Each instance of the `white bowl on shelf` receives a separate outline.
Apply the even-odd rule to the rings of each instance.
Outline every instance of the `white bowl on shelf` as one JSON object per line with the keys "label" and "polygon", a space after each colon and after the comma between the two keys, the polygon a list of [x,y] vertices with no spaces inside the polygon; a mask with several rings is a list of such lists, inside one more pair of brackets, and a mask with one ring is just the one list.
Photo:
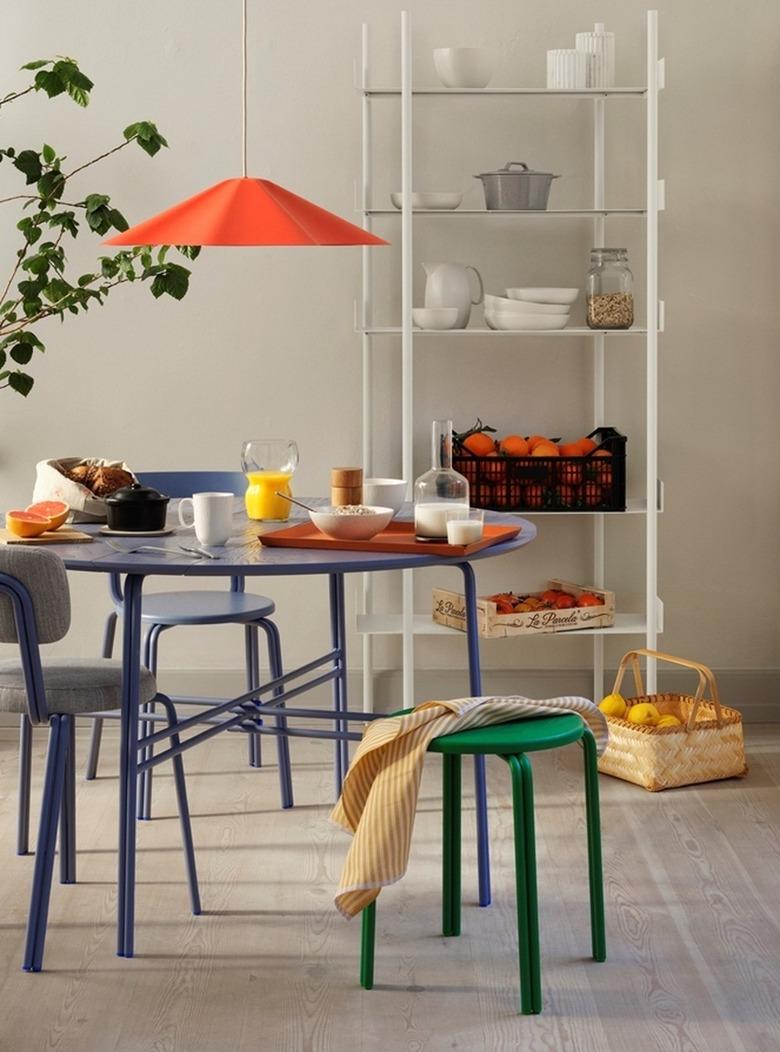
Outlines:
{"label": "white bowl on shelf", "polygon": [[405,480],[396,478],[379,477],[363,479],[363,494],[364,500],[368,505],[391,507],[394,516],[399,513],[404,503],[407,489],[407,484]]}
{"label": "white bowl on shelf", "polygon": [[452,47],[448,48],[435,48],[432,53],[437,74],[445,87],[476,89],[486,87],[493,75],[496,63],[496,55],[493,49],[480,47]]}
{"label": "white bowl on shelf", "polygon": [[422,329],[431,330],[449,330],[456,327],[459,311],[458,307],[421,307],[412,309],[413,324]]}
{"label": "white bowl on shelf", "polygon": [[392,520],[394,513],[392,508],[380,506],[363,506],[369,509],[367,514],[349,514],[339,513],[332,507],[308,512],[312,523],[324,534],[334,539],[345,540],[368,540],[383,530]]}
{"label": "white bowl on shelf", "polygon": [[514,313],[498,312],[487,308],[485,312],[485,322],[490,329],[501,331],[556,330],[565,329],[569,319],[568,314],[564,315]]}
{"label": "white bowl on shelf", "polygon": [[[444,210],[456,210],[463,201],[463,192],[451,191],[442,191],[438,192],[428,191],[421,191],[411,193],[411,204],[413,209]],[[399,191],[390,193],[391,203],[398,209],[402,209],[402,193]]]}
{"label": "white bowl on shelf", "polygon": [[484,300],[486,308],[502,313],[529,314],[527,313],[560,315],[569,315],[569,307],[562,304],[553,304],[538,302],[523,301],[486,294]]}
{"label": "white bowl on shelf", "polygon": [[562,305],[570,305],[574,303],[579,293],[579,289],[575,288],[555,287],[529,287],[525,288],[506,288],[507,297],[512,300]]}

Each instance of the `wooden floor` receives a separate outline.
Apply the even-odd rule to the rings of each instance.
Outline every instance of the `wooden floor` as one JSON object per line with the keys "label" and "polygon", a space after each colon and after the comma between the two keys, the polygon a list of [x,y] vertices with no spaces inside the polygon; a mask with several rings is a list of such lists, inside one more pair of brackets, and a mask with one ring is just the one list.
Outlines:
{"label": "wooden floor", "polygon": [[490,767],[495,905],[483,910],[474,906],[473,810],[466,814],[463,936],[444,940],[439,932],[439,760],[432,757],[424,779],[409,874],[379,897],[376,988],[368,994],[357,986],[359,926],[338,916],[331,902],[347,840],[327,819],[331,780],[328,746],[293,742],[297,808],[279,812],[275,767],[247,769],[244,742],[224,737],[186,757],[204,907],[202,917],[189,916],[170,776],[155,776],[158,820],[140,827],[137,957],[129,962],[114,956],[116,778],[111,753],[99,782],[78,785],[79,885],[54,888],[44,973],[32,976],[19,971],[33,859],[14,856],[15,746],[11,740],[0,741],[0,833],[4,851],[0,882],[0,1048],[5,1052],[68,1050],[75,1052],[233,1052],[327,1050],[546,1050],[550,1052],[775,1052],[780,1046],[780,726],[749,728],[749,778],[655,795],[606,777],[601,780],[607,891],[608,963],[589,961],[587,882],[579,755],[576,746],[535,759],[544,1005],[542,1017],[518,1016],[510,820],[505,769]]}

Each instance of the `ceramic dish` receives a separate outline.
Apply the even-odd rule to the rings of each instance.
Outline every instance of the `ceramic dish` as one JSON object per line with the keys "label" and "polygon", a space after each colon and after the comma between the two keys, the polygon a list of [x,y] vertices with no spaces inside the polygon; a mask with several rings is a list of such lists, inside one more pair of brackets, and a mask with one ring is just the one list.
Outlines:
{"label": "ceramic dish", "polygon": [[362,506],[368,509],[368,513],[358,514],[348,514],[340,513],[332,507],[308,512],[312,523],[324,534],[335,539],[344,540],[367,540],[372,538],[386,527],[393,517],[393,509],[389,507],[373,506]]}
{"label": "ceramic dish", "polygon": [[393,478],[366,478],[363,482],[363,497],[366,503],[370,505],[388,507],[392,509],[394,517],[400,512],[406,496],[407,484],[405,480]]}
{"label": "ceramic dish", "polygon": [[566,327],[569,315],[530,314],[509,314],[487,310],[485,310],[485,321],[489,328],[501,331],[550,330],[559,330]]}
{"label": "ceramic dish", "polygon": [[450,88],[485,88],[490,81],[494,72],[496,61],[496,54],[491,48],[471,47],[434,48],[433,55],[436,72],[444,86]]}
{"label": "ceramic dish", "polygon": [[430,330],[448,330],[456,327],[459,311],[457,307],[424,307],[420,308],[413,308],[412,315],[414,324],[420,328]]}
{"label": "ceramic dish", "polygon": [[569,309],[568,305],[524,301],[485,294],[485,308],[500,313],[529,314],[527,313],[558,315],[569,315]]}
{"label": "ceramic dish", "polygon": [[[462,202],[463,192],[413,192],[411,196],[412,209],[447,210],[453,210],[458,208]],[[392,192],[390,195],[392,203],[399,211],[402,207],[402,192]]]}
{"label": "ceramic dish", "polygon": [[574,303],[579,293],[579,289],[575,288],[553,287],[543,287],[537,288],[530,287],[526,288],[506,288],[507,297],[513,300],[526,301],[549,304],[570,305]]}

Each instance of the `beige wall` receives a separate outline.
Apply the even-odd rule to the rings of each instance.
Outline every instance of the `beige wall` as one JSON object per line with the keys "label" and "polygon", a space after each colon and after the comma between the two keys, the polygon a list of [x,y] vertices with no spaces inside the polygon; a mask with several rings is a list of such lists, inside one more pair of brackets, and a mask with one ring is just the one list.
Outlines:
{"label": "beige wall", "polygon": [[[679,0],[659,4],[667,77],[661,112],[661,174],[666,178],[668,207],[662,222],[661,291],[668,309],[661,353],[660,459],[668,506],[661,522],[661,591],[668,615],[664,646],[726,669],[777,669],[780,592],[776,585],[780,366],[778,124],[780,7],[772,0],[755,0],[738,11],[725,1]],[[210,250],[195,265],[191,295],[182,303],[156,302],[141,288],[120,289],[106,309],[46,330],[47,356],[35,362],[37,385],[29,400],[0,394],[0,505],[8,507],[29,499],[35,460],[52,455],[95,454],[124,457],[137,468],[235,466],[242,438],[265,434],[294,434],[302,451],[298,493],[325,493],[328,466],[359,459],[360,344],[352,329],[352,302],[359,289],[359,252],[350,250]],[[57,53],[76,55],[97,84],[89,110],[33,97],[3,114],[4,141],[27,144],[50,141],[76,161],[112,145],[131,119],[154,118],[173,146],[154,161],[128,150],[84,178],[83,191],[106,189],[133,222],[239,170],[239,1],[110,4],[8,0],[0,43],[5,93],[14,87],[21,62]],[[250,0],[250,174],[265,175],[347,216],[360,160],[360,112],[351,77],[363,20],[370,22],[377,83],[397,80],[400,5],[386,0],[313,3]],[[419,466],[424,465],[429,418],[449,412],[463,425],[478,415],[504,429],[577,433],[588,428],[590,397],[589,341],[427,342],[418,349],[416,424]],[[590,191],[590,103],[538,99],[419,103],[415,142],[418,187],[464,186],[479,201],[472,173],[516,158],[561,172],[555,203],[587,207]],[[463,0],[410,1],[415,27],[415,76],[433,83],[431,47],[451,43],[496,44],[504,57],[496,85],[541,84],[546,48],[568,46],[574,32],[600,17],[617,33],[619,82],[644,82],[644,5],[635,0],[467,3]],[[459,259],[479,266],[493,292],[518,283],[581,284],[592,236],[585,220],[514,221],[420,223],[417,259]],[[535,587],[549,574],[589,577],[589,525],[583,521],[544,520],[532,550],[479,569],[483,587]],[[630,434],[631,490],[640,494],[644,394],[641,341],[616,340],[610,354],[609,420]],[[610,102],[608,200],[619,207],[643,200],[641,104]],[[325,629],[323,583],[302,580],[272,585],[292,659]],[[609,581],[624,608],[641,608],[643,537],[640,518],[610,523]],[[377,343],[378,473],[398,472],[398,346]],[[485,662],[500,668],[583,667],[590,655],[587,640],[542,640],[485,646]],[[173,669],[238,666],[241,640],[227,631],[166,636],[162,666]],[[77,619],[67,647],[83,656],[94,653],[106,601],[101,580],[73,579]],[[376,201],[399,186],[397,102],[376,102]],[[397,317],[398,250],[377,251],[378,321]],[[417,660],[436,669],[463,663],[460,640],[420,640]],[[641,282],[643,243],[638,223],[612,219],[610,240],[627,244]],[[12,213],[5,212],[2,257],[9,261],[15,244]],[[439,574],[420,577],[420,609]],[[388,667],[399,657],[393,644],[379,654]],[[2,165],[0,189],[13,185],[12,172]],[[96,247],[90,243],[78,255],[87,267]],[[609,657],[616,659],[623,642],[610,641]],[[398,221],[383,228],[397,241]]]}

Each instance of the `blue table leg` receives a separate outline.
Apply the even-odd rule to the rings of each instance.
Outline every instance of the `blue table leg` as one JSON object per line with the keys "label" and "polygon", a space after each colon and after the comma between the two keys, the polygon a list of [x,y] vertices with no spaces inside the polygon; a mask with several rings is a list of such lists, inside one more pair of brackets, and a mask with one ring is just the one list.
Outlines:
{"label": "blue table leg", "polygon": [[[474,756],[475,795],[477,834],[479,897],[479,906],[490,906],[491,896],[489,845],[485,756]],[[471,696],[480,696],[482,692],[480,659],[476,601],[476,582],[474,572],[470,564],[464,562],[461,566],[464,582],[469,674],[469,687]]]}
{"label": "blue table leg", "polygon": [[[344,712],[347,707],[346,666],[346,644],[344,578],[344,574],[333,574],[329,576],[330,590],[330,611],[332,648],[337,651],[336,664],[338,675],[333,681],[333,689],[334,709],[338,712]],[[335,778],[336,796],[340,795],[343,779],[349,764],[349,756],[348,741],[335,740]],[[347,721],[335,721],[335,730],[344,733],[348,726]]]}
{"label": "blue table leg", "polygon": [[125,581],[123,617],[123,659],[120,759],[120,793],[118,873],[117,955],[132,958],[134,950],[134,908],[135,886],[136,819],[138,738],[138,717],[140,697],[141,633],[141,615],[143,574],[128,574]]}

